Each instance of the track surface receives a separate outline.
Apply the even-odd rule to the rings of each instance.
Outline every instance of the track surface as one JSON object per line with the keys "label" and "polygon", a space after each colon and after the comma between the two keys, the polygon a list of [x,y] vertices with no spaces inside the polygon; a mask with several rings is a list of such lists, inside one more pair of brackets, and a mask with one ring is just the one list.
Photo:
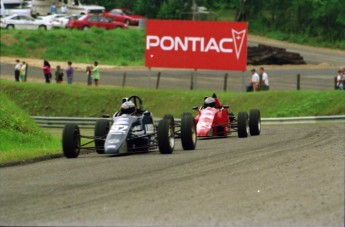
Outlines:
{"label": "track surface", "polygon": [[0,225],[60,225],[160,226],[344,226],[344,140],[345,124],[313,124],[309,125],[292,125],[276,126],[264,125],[261,136],[239,139],[236,134],[227,139],[199,140],[196,151],[182,151],[179,142],[173,155],[162,155],[157,151],[145,154],[117,157],[110,157],[105,155],[87,154],[73,160],[64,158],[20,166],[0,168]]}

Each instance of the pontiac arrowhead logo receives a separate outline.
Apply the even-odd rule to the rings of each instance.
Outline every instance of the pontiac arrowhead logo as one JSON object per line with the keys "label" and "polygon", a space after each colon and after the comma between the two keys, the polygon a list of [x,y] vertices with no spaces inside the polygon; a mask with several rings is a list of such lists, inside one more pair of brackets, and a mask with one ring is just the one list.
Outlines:
{"label": "pontiac arrowhead logo", "polygon": [[239,31],[239,32],[233,29],[232,30],[232,37],[234,41],[235,50],[237,59],[239,59],[241,51],[243,45],[244,39],[246,32],[246,30]]}

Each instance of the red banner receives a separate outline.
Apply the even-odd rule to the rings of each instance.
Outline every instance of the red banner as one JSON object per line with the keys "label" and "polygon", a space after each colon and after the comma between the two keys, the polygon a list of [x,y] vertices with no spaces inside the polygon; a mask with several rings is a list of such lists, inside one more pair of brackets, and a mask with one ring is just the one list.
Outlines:
{"label": "red banner", "polygon": [[146,27],[146,41],[145,66],[150,67],[184,68],[199,69],[231,70],[246,71],[247,55],[247,44],[248,24],[244,22],[221,22],[199,21],[167,20],[147,20]]}

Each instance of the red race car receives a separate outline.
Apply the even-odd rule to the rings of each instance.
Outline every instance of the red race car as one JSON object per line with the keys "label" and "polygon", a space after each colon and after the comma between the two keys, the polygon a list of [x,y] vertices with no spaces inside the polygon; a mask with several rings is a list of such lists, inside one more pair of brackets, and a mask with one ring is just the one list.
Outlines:
{"label": "red race car", "polygon": [[260,111],[257,109],[252,109],[249,114],[249,116],[247,112],[239,112],[237,119],[233,113],[228,111],[229,106],[225,105],[222,105],[216,95],[217,94],[213,94],[212,97],[204,97],[204,105],[200,107],[194,107],[193,109],[198,111],[198,115],[194,118],[196,125],[197,137],[225,137],[229,136],[233,132],[237,132],[239,138],[243,138],[248,137],[249,134],[253,136],[255,135],[259,135],[261,131],[261,122]]}

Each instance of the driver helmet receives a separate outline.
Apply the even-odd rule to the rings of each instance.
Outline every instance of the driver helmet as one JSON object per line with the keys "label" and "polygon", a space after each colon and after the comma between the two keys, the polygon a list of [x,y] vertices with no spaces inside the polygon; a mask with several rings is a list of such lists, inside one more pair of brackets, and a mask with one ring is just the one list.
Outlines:
{"label": "driver helmet", "polygon": [[133,102],[129,101],[125,101],[127,102],[122,103],[121,108],[121,113],[124,114],[132,114],[136,112],[136,108]]}
{"label": "driver helmet", "polygon": [[210,97],[209,97],[205,99],[204,102],[204,107],[215,107],[216,106],[215,99]]}

